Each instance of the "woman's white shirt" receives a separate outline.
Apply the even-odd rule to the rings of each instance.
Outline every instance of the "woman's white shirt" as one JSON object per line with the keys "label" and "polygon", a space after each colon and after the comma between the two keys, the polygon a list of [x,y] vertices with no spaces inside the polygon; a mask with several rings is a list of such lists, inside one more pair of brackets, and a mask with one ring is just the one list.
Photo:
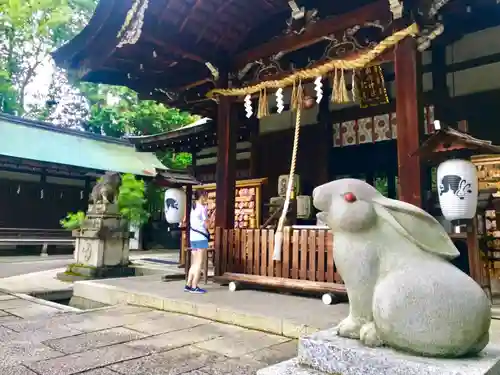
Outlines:
{"label": "woman's white shirt", "polygon": [[207,240],[207,236],[197,232],[200,232],[204,233],[208,235],[208,231],[205,225],[205,222],[208,218],[207,214],[207,210],[205,206],[199,203],[196,203],[196,207],[191,210],[190,217],[190,228],[191,226],[190,235],[190,241],[200,241]]}

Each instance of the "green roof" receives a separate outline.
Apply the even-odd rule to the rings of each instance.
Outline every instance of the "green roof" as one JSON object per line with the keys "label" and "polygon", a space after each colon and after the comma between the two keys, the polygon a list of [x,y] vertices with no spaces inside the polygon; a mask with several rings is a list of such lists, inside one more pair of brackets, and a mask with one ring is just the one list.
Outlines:
{"label": "green roof", "polygon": [[133,145],[126,141],[109,137],[91,134],[82,131],[65,129],[49,124],[27,120],[17,117],[0,114],[0,155],[37,161],[42,162],[59,164],[101,171],[112,171],[144,176],[155,176],[158,170],[163,170],[167,169],[153,153],[136,151]]}

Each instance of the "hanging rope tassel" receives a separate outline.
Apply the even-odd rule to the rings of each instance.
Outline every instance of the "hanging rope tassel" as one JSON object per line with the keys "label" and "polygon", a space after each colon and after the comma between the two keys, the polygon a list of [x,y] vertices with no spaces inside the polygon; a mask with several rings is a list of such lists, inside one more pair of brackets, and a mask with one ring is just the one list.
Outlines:
{"label": "hanging rope tassel", "polygon": [[338,70],[339,69],[335,68],[332,79],[332,88],[331,101],[332,103],[336,103],[337,102],[338,88]]}
{"label": "hanging rope tassel", "polygon": [[298,150],[300,130],[303,90],[300,81],[297,90],[298,106],[296,111],[295,128],[291,162],[289,175],[286,194],[282,212],[280,217],[275,235],[274,244],[273,260],[281,261],[281,250],[283,242],[283,229],[290,202],[294,181],[296,162]]}
{"label": "hanging rope tassel", "polygon": [[260,91],[259,98],[257,116],[258,120],[264,117],[269,115],[268,101],[267,98],[267,91],[268,90],[264,89]]}
{"label": "hanging rope tassel", "polygon": [[339,81],[339,102],[342,103],[346,103],[350,102],[349,95],[348,96],[347,86],[345,78],[345,74],[344,69],[342,69]]}
{"label": "hanging rope tassel", "polygon": [[290,102],[290,109],[291,111],[295,111],[296,110],[298,105],[297,94],[297,86],[295,81],[294,80],[293,84]]}
{"label": "hanging rope tassel", "polygon": [[357,70],[353,70],[352,73],[352,86],[351,90],[352,94],[353,102],[358,103],[359,99],[359,95],[357,86],[356,71]]}

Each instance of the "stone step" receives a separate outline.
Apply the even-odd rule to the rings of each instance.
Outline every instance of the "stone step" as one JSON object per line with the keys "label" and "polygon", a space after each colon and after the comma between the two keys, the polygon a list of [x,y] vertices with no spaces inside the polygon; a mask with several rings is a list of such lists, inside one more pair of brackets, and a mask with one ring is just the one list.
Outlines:
{"label": "stone step", "polygon": [[500,348],[490,344],[483,351],[479,357],[472,358],[452,359],[425,358],[402,353],[388,348],[369,348],[365,346],[358,340],[347,339],[337,336],[334,329],[322,331],[300,338],[298,352],[298,363],[313,368],[318,371],[330,374],[339,373],[343,375],[376,374],[396,375],[403,374],[411,375],[415,374],[440,375],[466,375],[500,374]]}
{"label": "stone step", "polygon": [[500,318],[500,306],[496,305],[493,305],[491,309],[492,315],[492,319],[496,319],[499,320]]}
{"label": "stone step", "polygon": [[257,375],[328,375],[323,373],[299,364],[297,357],[292,359],[266,368],[261,369],[257,371]]}

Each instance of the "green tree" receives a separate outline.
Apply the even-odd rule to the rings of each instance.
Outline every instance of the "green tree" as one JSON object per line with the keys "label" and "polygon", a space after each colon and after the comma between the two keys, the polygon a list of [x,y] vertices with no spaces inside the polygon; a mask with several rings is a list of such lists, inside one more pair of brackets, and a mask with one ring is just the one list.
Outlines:
{"label": "green tree", "polygon": [[[138,100],[136,93],[126,88],[101,85],[96,88],[89,84],[82,88],[89,100],[91,106],[88,120],[82,124],[82,128],[87,131],[114,137],[121,137],[125,135],[150,135],[176,129],[196,121],[200,117],[191,115],[174,108],[169,108],[162,104],[146,100]],[[176,154],[169,151],[157,154],[161,161],[170,168],[184,168],[190,165],[192,160],[190,154],[182,153]]]}
{"label": "green tree", "polygon": [[[115,137],[152,134],[171,130],[195,121],[197,117],[152,101],[139,101],[136,93],[129,88],[82,82],[72,82],[64,71],[54,67],[47,93],[38,93],[36,104],[26,105],[27,89],[41,68],[51,64],[50,53],[75,36],[89,20],[97,4],[97,0],[0,0],[0,33],[5,36],[0,39],[0,111],[50,122],[60,126],[76,128],[95,133]],[[176,155],[168,152],[158,155],[167,166],[182,168],[191,163],[190,156],[185,154]]]}
{"label": "green tree", "polygon": [[5,0],[0,2],[0,55],[0,109],[4,112],[13,114],[24,115],[27,109],[25,103],[28,87],[35,77],[40,68],[50,61],[50,52],[74,36],[85,24],[96,5],[96,0]]}
{"label": "green tree", "polygon": [[169,108],[160,103],[147,100],[138,100],[136,94],[131,91],[126,93],[122,91],[120,96],[108,91],[113,98],[114,103],[110,103],[102,99],[90,106],[90,118],[83,126],[85,130],[110,136],[119,137],[127,134],[132,135],[145,135],[154,134],[178,128],[196,120],[196,117],[186,112],[182,112],[174,108]]}

